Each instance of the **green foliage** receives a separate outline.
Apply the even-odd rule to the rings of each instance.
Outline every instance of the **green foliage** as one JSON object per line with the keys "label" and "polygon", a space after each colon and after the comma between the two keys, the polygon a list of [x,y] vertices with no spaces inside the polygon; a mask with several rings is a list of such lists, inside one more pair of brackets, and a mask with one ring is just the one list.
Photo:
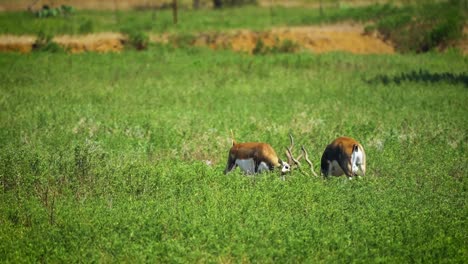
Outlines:
{"label": "green foliage", "polygon": [[87,21],[91,21],[93,32],[103,32],[112,31],[117,32],[124,28],[138,31],[160,33],[167,32],[184,34],[198,32],[223,31],[230,29],[248,28],[254,30],[262,30],[277,26],[291,26],[338,22],[351,20],[360,22],[377,21],[387,16],[413,10],[409,6],[397,7],[390,5],[371,5],[371,6],[348,8],[344,9],[332,7],[323,8],[323,15],[315,9],[292,7],[294,8],[277,7],[265,8],[253,6],[245,6],[237,8],[225,8],[213,11],[208,9],[192,10],[185,10],[180,13],[180,22],[176,25],[172,24],[172,10],[158,10],[156,14],[152,10],[140,11],[131,10],[123,12],[78,10],[71,16],[66,19],[59,17],[51,17],[47,19],[38,19],[25,12],[0,12],[0,33],[19,34],[37,34],[40,30],[54,35],[61,34],[79,34],[79,28]]}
{"label": "green foliage", "polygon": [[75,11],[73,7],[72,6],[62,5],[59,7],[55,8],[51,8],[47,5],[44,5],[42,9],[36,12],[36,16],[39,18],[45,18],[61,16],[68,16],[72,15]]}
{"label": "green foliage", "polygon": [[[258,262],[262,263],[373,262],[464,262],[467,258],[468,215],[467,146],[467,59],[456,53],[409,55],[373,55],[286,53],[257,56],[204,49],[174,49],[155,47],[144,52],[66,54],[62,53],[0,54],[0,78],[0,262],[126,262]],[[291,131],[298,146],[305,145],[318,172],[321,153],[330,141],[341,134],[355,137],[364,145],[368,158],[368,176],[350,181],[343,177],[328,179],[306,177],[296,170],[283,182],[276,173],[247,177],[238,172],[225,176],[223,171],[230,143],[230,128],[238,141],[264,141],[270,143],[281,157]]]}
{"label": "green foliage", "polygon": [[46,34],[40,31],[32,47],[33,51],[50,52],[62,52],[63,48],[53,41],[53,35]]}
{"label": "green foliage", "polygon": [[94,27],[94,23],[90,20],[86,20],[81,24],[80,25],[78,29],[78,33],[81,34],[87,34],[91,33],[95,31]]}
{"label": "green foliage", "polygon": [[215,8],[226,7],[232,7],[246,5],[255,5],[257,4],[257,0],[213,0],[213,1]]}
{"label": "green foliage", "polygon": [[149,42],[149,36],[145,33],[140,31],[126,30],[122,30],[122,34],[123,33],[127,35],[127,46],[129,46],[137,50],[145,50],[148,48]]}
{"label": "green foliage", "polygon": [[462,36],[464,22],[466,18],[466,9],[460,8],[460,4],[453,2],[431,5],[424,5],[418,9],[408,9],[403,12],[387,16],[378,21],[376,27],[380,34],[386,39],[391,41],[400,52],[425,52],[440,47],[446,47],[450,42],[461,38]]}
{"label": "green foliage", "polygon": [[192,34],[178,34],[170,37],[169,42],[176,47],[182,48],[186,48],[191,47],[194,43],[196,39],[196,37]]}
{"label": "green foliage", "polygon": [[291,40],[286,39],[282,41],[276,40],[273,46],[265,46],[265,45],[261,39],[260,39],[256,41],[256,45],[253,50],[252,53],[255,55],[263,55],[275,53],[290,53],[297,52],[300,48],[298,44]]}
{"label": "green foliage", "polygon": [[327,23],[334,23],[350,20],[370,24],[366,28],[366,33],[378,32],[385,39],[392,42],[400,52],[424,52],[436,48],[449,46],[453,41],[462,38],[462,32],[466,17],[466,3],[456,0],[447,2],[433,2],[429,3],[417,2],[413,5],[407,5],[397,6],[389,4],[378,4],[359,7],[327,5],[321,12],[317,9],[276,7],[266,8],[251,6],[214,10],[185,10],[180,15],[180,22],[176,25],[172,23],[172,10],[159,10],[156,17],[153,10],[120,12],[106,11],[77,11],[71,16],[66,19],[59,17],[50,17],[46,19],[38,19],[25,12],[18,13],[6,12],[0,13],[0,33],[17,34],[37,34],[42,31],[52,35],[63,34],[78,34],[108,31],[120,32],[123,27],[130,32],[134,32],[135,41],[145,47],[146,38],[143,33],[175,33],[181,35],[181,42],[188,40],[186,36],[192,35],[196,32],[224,31],[230,29],[249,28],[253,30],[262,30],[277,26],[291,26]]}

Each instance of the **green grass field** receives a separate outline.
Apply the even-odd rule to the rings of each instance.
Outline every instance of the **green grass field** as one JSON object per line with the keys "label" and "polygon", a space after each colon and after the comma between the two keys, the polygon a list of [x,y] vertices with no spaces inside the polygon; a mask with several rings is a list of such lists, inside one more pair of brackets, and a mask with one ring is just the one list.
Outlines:
{"label": "green grass field", "polygon": [[169,33],[171,39],[181,45],[185,45],[194,39],[194,35],[245,29],[260,31],[281,27],[344,23],[358,23],[363,25],[365,34],[372,35],[379,35],[381,39],[391,43],[399,53],[419,53],[462,46],[468,15],[468,4],[467,0],[431,1],[415,0],[399,5],[394,3],[380,4],[376,3],[362,6],[357,6],[333,0],[337,5],[327,5],[323,9],[307,7],[283,7],[277,6],[266,8],[255,6],[247,6],[214,10],[207,8],[197,10],[181,8],[178,14],[178,23],[174,23],[171,9],[114,10],[110,11],[77,10],[66,13],[57,13],[53,16],[39,16],[32,12],[0,12],[0,34],[17,35],[33,35],[38,37],[37,49],[42,42],[51,42],[56,35],[81,35],[102,32],[120,32],[129,37],[129,42],[140,48],[145,47],[150,35]]}
{"label": "green grass field", "polygon": [[[468,195],[467,164],[468,93],[467,58],[453,51],[444,54],[430,53],[423,55],[354,55],[343,53],[316,55],[308,53],[257,56],[193,48],[177,49],[155,45],[146,51],[105,54],[88,53],[73,55],[62,53],[0,54],[0,235],[0,262],[148,262],[181,263],[206,262],[314,263],[359,262],[410,263],[464,263],[468,258]],[[327,180],[303,175],[296,170],[283,181],[274,173],[248,178],[238,172],[225,176],[223,172],[230,143],[230,128],[238,141],[268,141],[282,156],[290,133],[308,148],[317,172],[322,151],[335,137],[343,135],[355,137],[364,145],[368,156],[368,176],[355,180],[338,177]]]}
{"label": "green grass field", "polygon": [[239,8],[230,8],[218,10],[204,9],[199,10],[181,9],[178,15],[178,25],[173,23],[172,11],[170,9],[160,10],[97,11],[87,10],[76,11],[70,16],[61,16],[38,19],[34,14],[25,12],[0,12],[0,34],[37,34],[41,32],[54,35],[63,34],[82,34],[107,31],[138,31],[158,33],[166,32],[177,33],[187,33],[211,31],[223,31],[227,29],[243,29],[264,30],[271,27],[286,26],[298,26],[322,23],[334,23],[353,20],[363,23],[375,21],[384,17],[400,14],[415,13],[420,12],[442,14],[446,9],[459,8],[462,4],[439,4],[430,6],[420,5],[413,6],[373,5],[358,7],[330,7],[324,8],[322,13],[317,9],[296,7],[292,8],[277,7],[265,8],[250,6]]}
{"label": "green grass field", "polygon": [[187,33],[203,31],[219,31],[227,29],[234,29],[245,28],[261,30],[274,26],[301,25],[322,22],[333,22],[346,20],[356,16],[371,18],[383,12],[391,12],[393,9],[380,6],[356,9],[347,9],[343,10],[337,9],[326,9],[326,16],[320,16],[319,11],[314,9],[294,8],[283,8],[279,7],[271,8],[248,7],[218,10],[179,10],[179,24],[173,25],[172,10],[120,11],[77,11],[74,15],[67,17],[54,17],[42,19],[36,18],[33,14],[24,12],[8,12],[0,13],[0,33],[7,34],[36,34],[41,31],[50,34],[79,34],[108,31],[118,32],[124,30],[130,30],[160,33],[165,32]]}

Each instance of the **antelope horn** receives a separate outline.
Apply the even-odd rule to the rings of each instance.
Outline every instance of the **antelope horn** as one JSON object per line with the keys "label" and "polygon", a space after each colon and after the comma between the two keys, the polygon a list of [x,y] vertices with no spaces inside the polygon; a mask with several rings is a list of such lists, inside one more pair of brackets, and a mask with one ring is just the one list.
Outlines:
{"label": "antelope horn", "polygon": [[310,166],[311,171],[313,175],[317,177],[318,176],[315,172],[313,168],[314,168],[313,164],[310,160],[308,156],[308,153],[304,146],[302,144],[301,148],[303,153],[304,153],[304,157],[306,161]]}
{"label": "antelope horn", "polygon": [[288,163],[289,164],[291,165],[293,162],[293,160],[290,154],[290,150],[286,147],[286,149],[285,153],[287,157]]}
{"label": "antelope horn", "polygon": [[292,154],[290,149],[288,147],[287,152],[288,160],[290,163],[291,165],[293,162],[297,165],[300,166],[300,164],[299,160],[294,158]]}
{"label": "antelope horn", "polygon": [[292,150],[294,146],[294,140],[291,134],[289,134],[290,140],[290,145],[287,149],[286,147],[286,156],[287,154],[289,164],[291,164],[292,166],[293,161],[296,165],[300,166],[300,164],[299,160],[302,156],[302,153],[297,159],[293,157]]}

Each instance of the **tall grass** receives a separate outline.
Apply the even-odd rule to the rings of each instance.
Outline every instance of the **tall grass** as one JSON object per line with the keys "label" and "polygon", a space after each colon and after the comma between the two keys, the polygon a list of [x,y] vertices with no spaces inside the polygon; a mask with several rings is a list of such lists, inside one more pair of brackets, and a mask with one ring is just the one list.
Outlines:
{"label": "tall grass", "polygon": [[205,9],[197,10],[185,9],[179,10],[179,21],[175,26],[172,19],[172,10],[166,10],[91,11],[87,10],[76,11],[72,16],[62,17],[52,17],[44,19],[37,18],[34,14],[23,12],[0,12],[0,34],[35,34],[42,32],[49,34],[79,34],[110,31],[116,32],[128,30],[160,33],[164,32],[185,33],[212,31],[223,31],[231,29],[242,29],[247,28],[257,30],[263,30],[271,27],[304,25],[350,21],[365,23],[383,21],[382,27],[390,25],[401,17],[414,16],[418,18],[425,14],[429,17],[445,17],[448,9],[459,9],[458,15],[466,18],[466,10],[461,3],[453,1],[449,3],[439,3],[396,6],[389,4],[382,5],[378,4],[360,7],[327,7],[322,9],[295,7],[287,8],[278,6],[269,8],[250,6],[239,8],[229,8],[217,10]]}
{"label": "tall grass", "polygon": [[[0,262],[7,262],[280,262],[462,262],[468,257],[467,234],[467,119],[468,107],[467,59],[456,53],[416,55],[371,55],[359,56],[343,53],[316,55],[305,53],[256,56],[189,48],[174,50],[168,47],[155,47],[147,51],[116,54],[85,54],[69,55],[61,53],[1,54],[0,82]],[[238,141],[267,141],[282,155],[290,131],[298,143],[307,145],[317,172],[321,152],[330,141],[341,134],[355,137],[365,146],[368,157],[368,176],[358,180],[312,178],[295,171],[284,182],[274,173],[248,178],[237,172],[227,176],[222,174],[230,141],[230,128]]]}
{"label": "tall grass", "polygon": [[39,18],[31,13],[20,12],[0,13],[0,34],[28,34],[52,36],[58,34],[84,34],[107,31],[122,32],[129,35],[130,42],[140,50],[147,48],[149,38],[146,33],[172,33],[177,39],[198,32],[222,31],[247,28],[255,30],[264,30],[274,27],[312,25],[324,23],[334,23],[346,21],[352,21],[366,24],[366,33],[377,31],[383,39],[392,43],[399,52],[425,52],[435,49],[445,49],[451,46],[463,37],[463,29],[467,15],[466,4],[462,1],[454,0],[421,4],[417,0],[415,4],[409,5],[396,6],[389,4],[381,5],[377,4],[361,7],[353,7],[345,5],[338,5],[334,7],[318,8],[291,8],[277,7],[265,8],[250,6],[239,8],[229,8],[217,10],[205,9],[198,10],[184,9],[179,14],[180,20],[178,24],[173,23],[172,12],[168,10],[161,10],[105,11],[85,11],[73,12],[73,15]]}
{"label": "tall grass", "polygon": [[467,10],[463,1],[455,1],[457,0],[437,5],[425,5],[404,9],[391,15],[382,17],[376,24],[376,28],[385,39],[393,42],[397,50],[404,52],[425,52],[429,50],[446,46],[453,42],[462,38],[463,34],[463,29],[466,19]]}

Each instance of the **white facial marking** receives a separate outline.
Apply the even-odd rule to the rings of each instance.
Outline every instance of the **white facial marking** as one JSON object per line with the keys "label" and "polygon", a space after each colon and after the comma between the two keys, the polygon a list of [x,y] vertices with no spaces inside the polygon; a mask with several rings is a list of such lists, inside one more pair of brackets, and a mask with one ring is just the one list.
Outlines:
{"label": "white facial marking", "polygon": [[352,154],[351,158],[352,172],[353,174],[357,174],[358,171],[363,161],[363,154],[359,147],[356,152],[355,150]]}
{"label": "white facial marking", "polygon": [[288,163],[284,162],[282,162],[282,167],[281,172],[284,173],[289,172],[290,170],[290,165]]}

